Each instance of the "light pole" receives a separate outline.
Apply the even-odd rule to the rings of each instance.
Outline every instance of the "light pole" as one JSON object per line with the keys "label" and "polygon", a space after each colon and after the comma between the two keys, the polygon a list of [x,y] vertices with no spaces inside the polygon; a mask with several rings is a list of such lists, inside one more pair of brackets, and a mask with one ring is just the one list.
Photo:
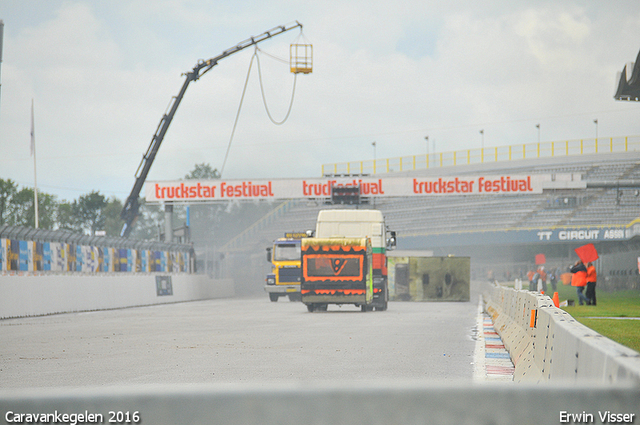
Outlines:
{"label": "light pole", "polygon": [[373,157],[374,155],[373,164],[373,174],[376,174],[376,141],[372,142],[373,150]]}
{"label": "light pole", "polygon": [[426,167],[428,170],[429,166],[429,136],[425,136],[426,146],[426,158],[425,156],[426,163]]}

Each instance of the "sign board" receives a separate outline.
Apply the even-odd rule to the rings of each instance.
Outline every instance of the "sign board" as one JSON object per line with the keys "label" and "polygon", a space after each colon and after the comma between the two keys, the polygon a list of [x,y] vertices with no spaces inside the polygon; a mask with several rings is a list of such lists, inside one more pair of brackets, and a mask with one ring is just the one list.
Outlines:
{"label": "sign board", "polygon": [[309,235],[305,232],[285,232],[284,237],[284,238],[291,239],[300,239],[309,237]]}
{"label": "sign board", "polygon": [[579,247],[574,250],[580,259],[585,263],[596,261],[599,257],[595,246],[591,243],[584,245]]}
{"label": "sign board", "polygon": [[332,194],[332,187],[360,187],[360,197],[420,197],[470,195],[533,194],[542,193],[545,182],[557,182],[560,175],[524,174],[522,175],[494,175],[423,177],[387,177],[287,179],[239,180],[194,180],[172,181],[147,181],[145,188],[146,201],[151,203],[166,202],[221,201],[232,200],[306,199],[329,198]]}
{"label": "sign board", "polygon": [[557,242],[576,243],[623,241],[640,235],[640,226],[631,226],[621,225],[616,227],[611,226],[603,227],[576,227],[553,229],[529,230],[476,231],[454,233],[402,235],[402,245],[404,249],[420,249],[425,246],[432,248],[459,246],[483,246],[495,244],[537,244],[542,246]]}
{"label": "sign board", "polygon": [[156,276],[156,288],[157,296],[169,296],[173,295],[171,276]]}

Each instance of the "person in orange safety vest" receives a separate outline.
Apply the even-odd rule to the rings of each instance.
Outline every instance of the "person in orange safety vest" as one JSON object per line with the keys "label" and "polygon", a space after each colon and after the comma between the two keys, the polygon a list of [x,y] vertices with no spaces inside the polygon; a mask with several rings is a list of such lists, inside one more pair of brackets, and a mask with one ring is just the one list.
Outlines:
{"label": "person in orange safety vest", "polygon": [[539,279],[541,280],[542,286],[542,291],[547,294],[547,274],[544,266],[540,266],[537,271],[539,275]]}
{"label": "person in orange safety vest", "polygon": [[579,305],[583,305],[588,302],[588,299],[583,292],[587,284],[587,269],[582,261],[583,260],[578,260],[573,267],[571,267],[570,271],[573,275],[572,276],[571,285],[576,287],[578,299],[579,299]]}

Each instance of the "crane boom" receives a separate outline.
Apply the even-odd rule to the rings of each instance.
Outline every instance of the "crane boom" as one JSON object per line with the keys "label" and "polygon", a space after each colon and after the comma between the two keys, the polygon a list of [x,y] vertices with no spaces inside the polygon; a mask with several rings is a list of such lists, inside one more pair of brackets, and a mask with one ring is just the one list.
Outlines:
{"label": "crane boom", "polygon": [[172,98],[168,112],[163,115],[149,146],[137,168],[135,176],[136,180],[132,190],[121,212],[121,217],[125,222],[121,231],[121,236],[128,237],[139,214],[139,196],[150,169],[170,124],[181,101],[190,83],[197,80],[210,70],[222,59],[246,48],[285,32],[298,27],[302,28],[302,24],[296,22],[287,26],[278,26],[255,37],[250,38],[241,42],[217,56],[205,61],[201,59],[191,71],[184,74],[186,78],[178,95]]}

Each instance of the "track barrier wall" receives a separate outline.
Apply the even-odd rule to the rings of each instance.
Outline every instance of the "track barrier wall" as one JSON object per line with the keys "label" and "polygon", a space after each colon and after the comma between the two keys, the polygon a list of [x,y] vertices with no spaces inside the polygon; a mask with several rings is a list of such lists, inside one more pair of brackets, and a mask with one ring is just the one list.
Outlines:
{"label": "track barrier wall", "polygon": [[[640,387],[583,387],[552,385],[514,385],[497,384],[477,385],[461,384],[433,385],[398,382],[386,384],[349,384],[315,385],[307,383],[294,383],[287,385],[173,385],[141,387],[17,390],[0,390],[0,424],[17,423],[12,415],[23,413],[103,414],[103,420],[89,423],[108,423],[111,417],[129,418],[131,423],[160,425],[191,424],[259,425],[387,425],[392,424],[415,425],[433,424],[442,425],[530,425],[568,423],[611,423],[598,420],[602,415],[615,414],[618,423],[637,423],[640,412]],[[593,415],[591,421],[571,421],[561,419],[569,414],[583,414]]]}
{"label": "track barrier wall", "polygon": [[501,337],[515,366],[514,381],[519,382],[587,382],[607,384],[629,383],[640,387],[640,353],[615,342],[605,337],[576,321],[571,315],[556,307],[548,296],[534,292],[512,289],[496,285],[487,290],[483,295],[485,310],[493,319],[494,327]]}
{"label": "track barrier wall", "polygon": [[[550,298],[531,292],[496,287],[484,293],[485,306],[494,319],[494,326],[517,361],[518,386],[492,383],[470,385],[466,382],[437,384],[420,381],[378,381],[317,383],[295,382],[280,384],[259,383],[207,385],[176,384],[166,385],[66,388],[0,389],[0,424],[38,422],[21,415],[49,415],[59,421],[47,420],[39,423],[106,423],[113,419],[125,423],[166,424],[287,425],[291,424],[378,425],[396,424],[481,425],[531,425],[559,423],[637,423],[640,412],[640,354],[619,345],[582,326],[567,314],[553,307]],[[152,281],[138,283],[153,288],[151,299],[167,287]],[[590,381],[590,385],[576,385],[576,381]],[[571,420],[569,415],[581,415],[579,420]],[[534,310],[534,328],[529,327]],[[174,285],[174,293],[180,292],[179,285]],[[73,276],[59,276],[62,281]],[[14,278],[21,285],[24,278]]]}
{"label": "track barrier wall", "polygon": [[206,275],[184,274],[123,274],[119,273],[83,274],[51,274],[27,276],[0,275],[0,319],[85,311],[100,310],[217,298],[232,297],[234,293],[234,283],[232,279],[212,279]]}

